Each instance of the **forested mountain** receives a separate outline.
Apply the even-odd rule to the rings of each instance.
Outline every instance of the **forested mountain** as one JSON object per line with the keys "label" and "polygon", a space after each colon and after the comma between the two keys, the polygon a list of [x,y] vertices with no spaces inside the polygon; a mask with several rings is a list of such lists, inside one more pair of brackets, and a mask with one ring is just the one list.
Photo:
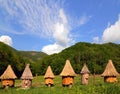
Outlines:
{"label": "forested mountain", "polygon": [[41,67],[40,70],[41,68],[40,74],[44,74],[47,66],[50,65],[51,65],[52,68],[55,74],[59,74],[61,71],[65,63],[66,59],[69,59],[76,73],[80,73],[81,69],[82,69],[83,63],[86,63],[91,73],[101,74],[103,72],[106,65],[109,59],[112,59],[113,63],[115,66],[118,72],[120,72],[120,44],[106,43],[108,44],[94,44],[82,42],[78,43],[68,48],[57,54],[55,54],[48,56],[44,58],[43,58],[42,62],[40,66]]}

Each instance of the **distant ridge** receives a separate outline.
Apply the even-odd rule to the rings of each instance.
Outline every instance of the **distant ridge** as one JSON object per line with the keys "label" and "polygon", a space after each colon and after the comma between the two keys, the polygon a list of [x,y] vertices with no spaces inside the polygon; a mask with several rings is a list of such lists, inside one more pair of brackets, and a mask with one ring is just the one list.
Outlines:
{"label": "distant ridge", "polygon": [[19,52],[25,59],[30,60],[28,61],[35,63],[33,62],[38,62],[40,60],[44,57],[48,55],[47,54],[43,52],[33,51],[19,51]]}

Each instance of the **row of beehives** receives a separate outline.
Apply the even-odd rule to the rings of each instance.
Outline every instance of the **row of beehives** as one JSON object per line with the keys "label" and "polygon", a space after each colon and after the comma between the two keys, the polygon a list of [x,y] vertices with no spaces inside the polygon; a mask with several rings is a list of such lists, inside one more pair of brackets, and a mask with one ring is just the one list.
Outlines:
{"label": "row of beehives", "polygon": [[[66,63],[61,73],[60,72],[60,76],[62,76],[62,85],[65,86],[72,86],[74,82],[74,78],[76,75],[76,74],[73,69],[71,65],[69,60],[66,60]],[[8,88],[10,86],[14,86],[15,78],[17,78],[13,70],[12,69],[12,68],[9,64],[7,68],[1,76],[0,78],[3,86],[6,88]],[[116,70],[112,62],[112,60],[109,60],[108,64],[107,64],[106,68],[101,76],[105,77],[104,78],[104,81],[109,82],[113,82],[117,81],[116,75],[117,77],[119,74]],[[29,67],[29,64],[27,64],[23,73],[21,77],[22,81],[22,83],[21,87],[24,88],[30,88],[32,84],[32,82],[33,76],[31,71]],[[48,86],[53,86],[54,84],[54,80],[53,82],[54,76],[53,72],[50,66],[48,66],[47,70],[44,76],[45,80],[45,84]],[[81,83],[84,84],[88,84],[88,81],[90,72],[85,63],[81,71],[81,76],[82,74],[81,79],[82,77]]]}

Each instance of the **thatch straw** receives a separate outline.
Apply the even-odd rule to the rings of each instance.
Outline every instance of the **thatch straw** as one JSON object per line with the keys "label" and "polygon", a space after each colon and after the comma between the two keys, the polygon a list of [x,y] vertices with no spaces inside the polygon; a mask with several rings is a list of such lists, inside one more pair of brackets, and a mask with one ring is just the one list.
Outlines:
{"label": "thatch straw", "polygon": [[23,73],[21,77],[21,79],[33,79],[33,76],[31,71],[29,67],[30,65],[31,64],[27,64]]}
{"label": "thatch straw", "polygon": [[86,73],[90,73],[90,72],[87,66],[86,67],[86,63],[84,63],[83,67],[80,73],[82,74]]}
{"label": "thatch straw", "polygon": [[61,73],[60,72],[60,76],[76,76],[76,74],[73,69],[71,65],[69,60],[66,60],[66,63]]}
{"label": "thatch straw", "polygon": [[55,77],[52,70],[50,66],[48,66],[47,70],[44,76],[44,78],[54,78]]}
{"label": "thatch straw", "polygon": [[12,65],[8,65],[8,67],[7,68],[1,76],[0,79],[13,79],[17,78],[17,77],[14,72],[11,66]]}
{"label": "thatch straw", "polygon": [[104,77],[105,76],[118,76],[119,74],[116,70],[112,62],[112,60],[109,60],[107,65],[103,73],[103,74],[100,75]]}

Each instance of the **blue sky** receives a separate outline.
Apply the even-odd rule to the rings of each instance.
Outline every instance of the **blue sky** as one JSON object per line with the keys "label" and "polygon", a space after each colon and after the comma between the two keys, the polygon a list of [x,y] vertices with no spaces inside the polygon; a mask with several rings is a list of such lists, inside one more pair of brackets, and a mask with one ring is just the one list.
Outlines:
{"label": "blue sky", "polygon": [[112,42],[116,43],[120,43],[120,0],[0,0],[0,41],[4,42],[9,45],[18,50],[42,51],[49,54],[57,53],[70,46],[73,45],[78,42],[102,43]]}

